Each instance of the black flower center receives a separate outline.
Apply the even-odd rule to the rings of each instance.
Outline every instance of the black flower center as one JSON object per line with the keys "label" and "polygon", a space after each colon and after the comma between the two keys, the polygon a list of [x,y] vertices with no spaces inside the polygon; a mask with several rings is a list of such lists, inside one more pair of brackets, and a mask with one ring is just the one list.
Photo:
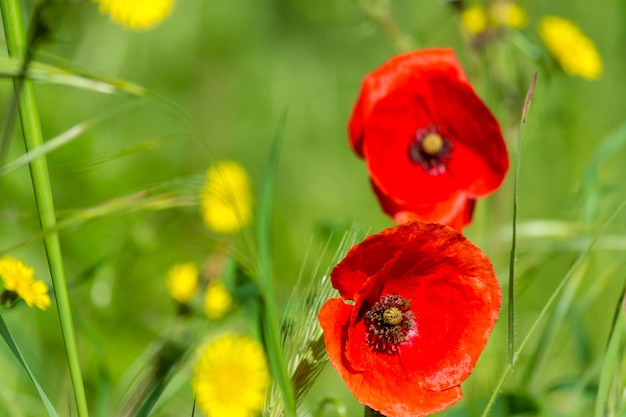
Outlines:
{"label": "black flower center", "polygon": [[364,321],[366,329],[366,339],[369,346],[375,351],[390,354],[397,352],[399,345],[407,339],[416,328],[415,321],[415,316],[411,310],[409,301],[398,295],[393,294],[384,296],[377,302],[372,307],[365,315]]}
{"label": "black flower center", "polygon": [[451,156],[451,152],[453,147],[451,142],[442,135],[436,127],[419,128],[415,133],[415,137],[409,146],[409,156],[412,161],[422,166],[429,175],[439,175],[444,173]]}

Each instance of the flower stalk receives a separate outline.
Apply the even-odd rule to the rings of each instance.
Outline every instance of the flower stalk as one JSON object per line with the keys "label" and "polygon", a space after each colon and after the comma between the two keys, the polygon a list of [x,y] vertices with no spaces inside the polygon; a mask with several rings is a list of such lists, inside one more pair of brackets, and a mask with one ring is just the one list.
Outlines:
{"label": "flower stalk", "polygon": [[391,12],[390,4],[390,0],[361,0],[359,3],[363,10],[371,20],[377,24],[385,34],[395,51],[399,53],[408,51],[413,49],[413,43],[411,37],[404,33],[397,24]]}
{"label": "flower stalk", "polygon": [[[65,347],[76,404],[78,417],[88,417],[88,411],[83,382],[78,355],[70,305],[63,265],[59,237],[57,232],[50,232],[43,237],[48,260]],[[22,69],[22,77],[14,79],[14,86],[25,145],[27,151],[31,151],[43,144],[43,137],[32,82],[24,77],[26,68]],[[56,226],[56,218],[47,164],[45,156],[41,156],[30,162],[29,166],[40,223],[42,230],[54,230]],[[32,55],[27,52],[30,48],[27,44],[19,0],[0,0],[0,5],[9,56],[24,59],[27,65],[29,59]]]}

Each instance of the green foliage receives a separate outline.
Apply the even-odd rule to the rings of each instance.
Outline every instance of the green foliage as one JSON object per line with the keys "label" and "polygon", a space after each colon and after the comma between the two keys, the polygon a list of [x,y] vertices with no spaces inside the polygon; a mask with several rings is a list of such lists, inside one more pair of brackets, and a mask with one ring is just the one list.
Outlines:
{"label": "green foliage", "polygon": [[[125,31],[98,14],[95,3],[59,1],[21,2],[27,23],[42,15],[45,30],[25,64],[20,54],[0,52],[0,117],[4,131],[0,146],[0,254],[24,258],[59,296],[67,286],[63,323],[77,325],[76,356],[80,362],[87,407],[93,416],[125,415],[190,416],[195,402],[190,382],[196,349],[207,339],[226,331],[249,332],[265,343],[276,383],[267,401],[279,404],[281,391],[286,399],[285,415],[362,415],[364,411],[325,362],[315,311],[332,294],[327,273],[357,238],[352,222],[374,232],[393,224],[381,211],[368,183],[366,168],[347,146],[346,124],[363,76],[394,53],[410,46],[453,46],[473,84],[500,121],[516,166],[500,191],[478,203],[473,225],[465,233],[491,258],[510,303],[502,305],[501,319],[473,375],[463,384],[464,400],[440,414],[446,416],[624,416],[626,375],[623,291],[626,241],[626,217],[622,209],[626,192],[626,122],[624,118],[626,17],[623,1],[603,0],[593,7],[583,1],[523,2],[530,22],[520,30],[503,29],[500,37],[478,46],[460,26],[455,2],[300,0],[213,2],[187,0],[177,2],[172,16],[148,32]],[[56,305],[42,313],[21,305],[0,317],[0,417],[80,414],[74,405],[66,351]],[[208,164],[223,159],[235,159],[249,171],[257,200],[255,225],[235,236],[221,236],[207,230],[200,219],[197,196]],[[539,17],[552,13],[572,19],[594,40],[604,61],[605,74],[596,82],[565,75],[541,44],[535,28]],[[205,281],[220,279],[233,295],[234,309],[222,319],[208,320],[200,314],[198,296],[185,315],[166,292],[165,270],[179,260],[201,264]],[[515,151],[528,81],[537,69],[538,79],[519,150]],[[37,137],[24,148],[21,136],[22,126]],[[305,256],[315,244],[324,248],[318,256]],[[49,274],[44,240],[53,265]],[[20,120],[17,101],[27,106]],[[12,26],[3,8],[3,27]],[[277,404],[266,416],[282,414]],[[3,42],[10,47],[14,34],[7,34]],[[16,82],[20,100],[11,100]]]}
{"label": "green foliage", "polygon": [[44,404],[47,412],[50,417],[57,417],[59,416],[37,379],[28,365],[16,344],[2,316],[0,314],[0,334],[7,345],[17,360],[23,367],[27,373],[36,389]]}

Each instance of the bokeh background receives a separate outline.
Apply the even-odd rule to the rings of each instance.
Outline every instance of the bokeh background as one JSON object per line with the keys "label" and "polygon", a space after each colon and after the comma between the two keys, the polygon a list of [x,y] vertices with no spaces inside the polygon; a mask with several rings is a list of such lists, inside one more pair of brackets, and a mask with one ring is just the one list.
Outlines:
{"label": "bokeh background", "polygon": [[[312,272],[319,259],[324,272],[340,235],[354,224],[363,231],[376,232],[394,223],[381,211],[368,183],[366,167],[348,147],[346,125],[364,75],[396,53],[390,41],[357,1],[337,0],[204,1],[179,0],[172,15],[156,28],[141,33],[123,29],[99,14],[96,5],[87,1],[61,3],[51,18],[53,33],[39,49],[36,60],[60,63],[140,84],[164,99],[131,97],[44,83],[35,85],[45,138],[49,139],[88,119],[106,117],[77,139],[48,155],[54,197],[59,218],[78,215],[89,207],[143,190],[182,190],[196,197],[211,161],[236,159],[248,170],[258,196],[274,134],[284,113],[288,112],[276,176],[272,239],[277,295],[281,308],[286,304],[299,275],[319,280]],[[626,196],[625,133],[626,113],[626,3],[621,0],[520,1],[528,16],[527,26],[480,50],[472,49],[454,8],[448,2],[393,0],[391,10],[398,27],[412,39],[415,47],[448,46],[454,48],[476,89],[501,122],[514,161],[523,97],[535,69],[539,76],[524,134],[519,184],[519,226],[517,336],[521,339],[580,253]],[[165,287],[165,272],[175,262],[192,261],[202,265],[223,239],[203,225],[197,204],[163,210],[136,210],[109,214],[62,229],[61,240],[91,408],[101,410],[118,401],[124,379],[175,316],[176,306]],[[492,415],[590,416],[601,363],[626,268],[626,217],[623,213],[609,225],[593,254],[578,269],[562,315],[552,311],[528,346]],[[42,385],[60,411],[71,408],[71,390],[55,308],[43,312],[22,308],[1,312]],[[596,45],[605,66],[600,80],[592,81],[564,74],[543,48],[536,30],[540,17],[554,14],[573,20]],[[465,233],[490,256],[506,293],[507,289],[515,164],[499,192],[479,203],[473,224]],[[0,250],[36,235],[39,229],[28,168],[0,177]],[[476,370],[464,385],[465,399],[441,415],[479,416],[502,370],[506,355],[506,303],[493,337]],[[0,345],[0,417],[39,416],[45,412],[29,380],[4,343]],[[187,369],[183,369],[153,413],[157,416],[191,415],[192,398]],[[351,416],[363,413],[332,369],[327,367],[304,404],[307,409],[329,395],[345,403]],[[42,242],[38,240],[8,252],[34,266],[38,277],[50,283]],[[5,123],[12,90],[10,79],[0,79],[0,119]],[[24,152],[20,131],[16,127],[4,162],[12,161]],[[246,328],[234,315],[210,325],[207,332]],[[531,370],[532,355],[542,350],[542,343],[550,348]],[[550,320],[549,340],[538,338]],[[35,2],[23,1],[28,16]]]}

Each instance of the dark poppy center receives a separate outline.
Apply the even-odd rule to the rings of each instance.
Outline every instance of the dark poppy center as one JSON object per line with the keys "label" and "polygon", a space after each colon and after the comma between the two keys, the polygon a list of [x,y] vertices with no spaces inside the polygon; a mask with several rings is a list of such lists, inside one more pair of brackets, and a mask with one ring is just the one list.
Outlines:
{"label": "dark poppy center", "polygon": [[421,128],[416,130],[415,135],[409,146],[409,156],[412,161],[422,166],[429,175],[439,175],[444,173],[451,158],[452,144],[449,139],[445,138],[436,127],[430,127],[426,128]]}
{"label": "dark poppy center", "polygon": [[366,329],[366,340],[368,344],[374,351],[383,353],[392,354],[398,351],[399,345],[406,340],[416,328],[415,321],[415,317],[411,309],[410,302],[404,298],[395,294],[383,296],[378,302],[377,301],[365,315],[364,322]]}

